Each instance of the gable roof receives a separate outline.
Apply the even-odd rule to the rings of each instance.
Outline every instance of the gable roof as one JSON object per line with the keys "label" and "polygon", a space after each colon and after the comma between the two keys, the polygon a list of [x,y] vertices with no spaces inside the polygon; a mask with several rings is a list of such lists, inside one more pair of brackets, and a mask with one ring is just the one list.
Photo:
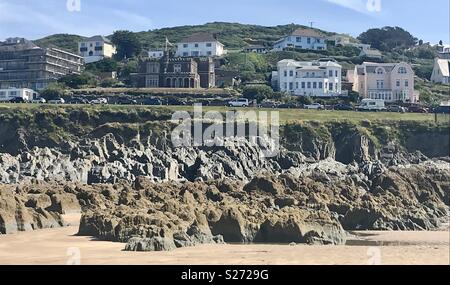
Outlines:
{"label": "gable roof", "polygon": [[218,41],[216,36],[210,33],[200,32],[202,33],[196,33],[184,38],[179,42],[184,43],[203,42],[213,42]]}
{"label": "gable roof", "polygon": [[439,70],[440,68],[441,74],[445,77],[449,77],[450,75],[450,60],[448,59],[437,59],[436,61],[436,65],[437,63]]}
{"label": "gable roof", "polygon": [[326,35],[314,29],[298,28],[290,35],[295,36],[302,36],[320,38],[326,38]]}
{"label": "gable roof", "polygon": [[112,43],[109,39],[105,37],[100,35],[96,35],[96,36],[91,37],[85,40],[86,42],[91,41],[101,41],[109,44],[113,44]]}

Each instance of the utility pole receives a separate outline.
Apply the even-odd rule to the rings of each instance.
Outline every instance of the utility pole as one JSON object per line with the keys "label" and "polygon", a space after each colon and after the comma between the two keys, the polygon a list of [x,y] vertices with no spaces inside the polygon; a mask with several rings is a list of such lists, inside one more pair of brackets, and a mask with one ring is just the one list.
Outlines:
{"label": "utility pole", "polygon": [[313,28],[313,25],[316,23],[313,21],[308,22],[310,23],[310,27]]}

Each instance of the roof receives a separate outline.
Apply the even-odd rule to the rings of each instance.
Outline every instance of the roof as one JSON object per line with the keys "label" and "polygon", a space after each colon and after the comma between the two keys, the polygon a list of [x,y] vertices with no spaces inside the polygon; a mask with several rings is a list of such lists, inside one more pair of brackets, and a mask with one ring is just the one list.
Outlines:
{"label": "roof", "polygon": [[436,59],[436,63],[438,66],[443,76],[447,77],[450,76],[450,60],[448,59]]}
{"label": "roof", "polygon": [[0,42],[0,52],[17,51],[28,50],[33,49],[37,49],[40,47],[28,40],[23,38],[11,38],[9,39],[8,39],[4,42]]}
{"label": "roof", "polygon": [[363,64],[356,67],[358,75],[363,75],[366,73],[364,72],[371,73],[375,73],[378,68],[381,67],[386,71],[384,72],[390,73],[397,66],[401,64],[406,64],[401,62],[399,63],[380,63],[368,62],[364,62]]}
{"label": "roof", "polygon": [[376,57],[381,57],[382,55],[382,54],[379,50],[375,49],[364,49],[361,51],[361,55],[365,55],[371,57],[369,56]]}
{"label": "roof", "polygon": [[105,37],[100,35],[96,35],[96,36],[91,37],[85,40],[86,42],[95,41],[101,41],[107,43],[112,44],[112,43],[109,39]]}
{"label": "roof", "polygon": [[311,29],[299,28],[292,33],[292,36],[302,36],[311,37],[322,38],[326,38],[326,35],[314,29]]}
{"label": "roof", "polygon": [[286,59],[278,62],[278,66],[293,67],[301,68],[306,69],[318,69],[326,67],[340,67],[342,66],[337,63],[332,61],[312,61],[308,62],[304,61],[297,61],[290,59]]}
{"label": "roof", "polygon": [[218,41],[216,36],[214,34],[208,33],[195,33],[185,38],[180,41],[182,43],[203,42],[211,42]]}

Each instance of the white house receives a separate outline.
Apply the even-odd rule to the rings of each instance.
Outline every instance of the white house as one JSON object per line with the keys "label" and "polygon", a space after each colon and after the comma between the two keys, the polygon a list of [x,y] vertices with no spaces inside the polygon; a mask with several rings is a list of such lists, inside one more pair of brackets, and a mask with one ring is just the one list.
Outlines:
{"label": "white house", "polygon": [[149,50],[148,53],[148,57],[151,58],[158,59],[163,57],[164,55],[164,51],[162,50]]}
{"label": "white house", "polygon": [[16,98],[21,98],[26,101],[30,101],[38,97],[38,93],[31,89],[25,88],[10,88],[8,89],[0,89],[0,101],[9,101]]}
{"label": "white house", "polygon": [[434,83],[446,84],[450,84],[450,59],[442,59],[436,58],[434,64],[434,68],[432,73],[431,80]]}
{"label": "white house", "polygon": [[177,49],[176,56],[181,57],[204,57],[208,56],[215,57],[219,57],[225,54],[226,52],[222,43],[220,43],[215,35],[208,33],[196,33],[180,41],[177,45]]}
{"label": "white house", "polygon": [[295,30],[292,34],[281,39],[274,43],[274,50],[281,51],[290,48],[295,48],[309,50],[326,50],[327,48],[326,39],[327,41],[327,36],[318,31],[313,29],[308,29],[300,28]]}
{"label": "white house", "polygon": [[279,91],[301,96],[322,97],[333,97],[342,95],[342,82],[341,78],[342,74],[342,67],[334,61],[325,61],[303,62],[288,59],[278,62],[277,67],[277,71],[272,74],[273,78],[273,82],[276,82]]}
{"label": "white house", "polygon": [[86,63],[91,63],[99,61],[105,58],[112,58],[116,52],[116,48],[109,39],[102,36],[96,36],[89,38],[84,41],[78,43],[78,49],[79,53],[84,59]]}

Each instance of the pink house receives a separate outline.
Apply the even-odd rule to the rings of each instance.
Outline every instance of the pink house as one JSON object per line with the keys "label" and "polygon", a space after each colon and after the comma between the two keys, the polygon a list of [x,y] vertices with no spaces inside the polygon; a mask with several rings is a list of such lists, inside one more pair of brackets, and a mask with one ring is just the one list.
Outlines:
{"label": "pink house", "polygon": [[406,102],[415,103],[419,101],[419,94],[414,89],[414,79],[415,75],[412,67],[408,64],[403,62],[399,63],[379,63],[365,62],[361,65],[357,65],[354,70],[348,74],[354,78],[349,78],[349,82],[353,82],[353,90],[359,93],[363,98],[376,99],[380,99],[389,102],[395,102],[399,101]]}

